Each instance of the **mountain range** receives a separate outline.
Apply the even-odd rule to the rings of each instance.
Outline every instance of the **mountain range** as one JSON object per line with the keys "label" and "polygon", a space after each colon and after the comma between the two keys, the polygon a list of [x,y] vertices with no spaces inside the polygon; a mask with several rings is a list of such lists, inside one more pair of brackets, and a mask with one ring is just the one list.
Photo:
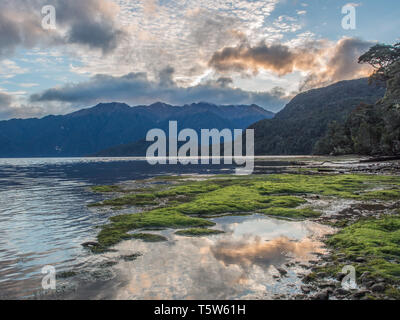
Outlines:
{"label": "mountain range", "polygon": [[[334,155],[351,154],[382,156],[400,156],[400,61],[396,61],[386,67],[383,74],[386,79],[386,92],[384,97],[374,103],[362,103],[353,111],[344,123],[334,123],[329,126],[327,133],[317,144],[315,150],[315,154],[330,154]],[[373,76],[370,81],[374,82]]]}
{"label": "mountain range", "polygon": [[158,102],[149,106],[138,106],[132,107],[122,103],[116,103],[98,104],[97,106],[61,116],[49,116],[39,119],[16,119],[5,121],[0,121],[0,157],[72,157],[96,154],[102,150],[143,140],[150,129],[158,128],[167,131],[170,120],[178,121],[179,130],[190,128],[198,131],[203,128],[215,129],[243,129],[260,120],[273,118],[275,114],[256,105],[222,106],[206,103],[198,103],[182,106],[174,106]]}
{"label": "mountain range", "polygon": [[330,124],[335,123],[341,124],[345,122],[350,114],[362,103],[373,104],[384,96],[386,89],[384,85],[369,85],[368,78],[364,78],[355,80],[342,81],[326,87],[312,90],[299,94],[292,99],[289,104],[272,119],[265,119],[253,124],[250,128],[255,129],[255,155],[303,155],[312,154],[317,143],[320,139],[324,137]]}

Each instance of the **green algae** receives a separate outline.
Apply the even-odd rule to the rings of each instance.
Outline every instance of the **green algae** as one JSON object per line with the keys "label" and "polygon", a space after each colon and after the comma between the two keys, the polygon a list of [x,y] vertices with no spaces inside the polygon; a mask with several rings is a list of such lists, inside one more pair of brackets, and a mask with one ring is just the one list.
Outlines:
{"label": "green algae", "polygon": [[337,234],[328,239],[327,244],[334,248],[338,252],[344,253],[348,259],[352,260],[357,257],[361,257],[365,258],[365,262],[358,263],[356,270],[359,274],[368,271],[375,277],[380,277],[387,280],[399,282],[400,276],[400,216],[389,216],[379,219],[371,219],[360,221],[345,228]]}
{"label": "green algae", "polygon": [[190,229],[180,230],[174,233],[177,235],[192,237],[198,237],[210,235],[216,235],[224,233],[223,231],[211,229],[203,228],[192,228]]}
{"label": "green algae", "polygon": [[378,184],[383,185],[398,185],[400,181],[399,177],[367,175],[342,174],[338,175],[300,175],[293,174],[289,175],[271,175],[263,182],[257,183],[261,192],[265,194],[317,194],[327,196],[332,196],[344,198],[362,199],[360,192],[373,188]]}
{"label": "green algae", "polygon": [[197,183],[188,184],[183,185],[179,185],[169,189],[162,191],[157,192],[155,195],[160,198],[169,197],[175,197],[179,195],[190,196],[208,192],[216,190],[221,187],[219,187],[219,185],[211,183],[203,183],[199,182]]}
{"label": "green algae", "polygon": [[158,227],[159,228],[173,228],[202,227],[213,226],[213,223],[204,219],[189,217],[169,209],[162,208],[149,211],[142,214],[131,214],[121,215],[110,218],[111,223],[103,227],[97,237],[99,245],[92,250],[95,252],[100,252],[107,249],[109,247],[118,243],[123,240],[127,240],[137,238],[137,235],[128,234],[129,231],[137,229],[150,228]]}
{"label": "green algae", "polygon": [[122,192],[123,190],[122,188],[116,185],[102,185],[98,186],[92,186],[91,189],[93,192],[102,193],[107,193]]}
{"label": "green algae", "polygon": [[165,237],[160,235],[155,234],[141,233],[136,233],[138,234],[133,234],[131,235],[131,239],[136,239],[141,240],[145,242],[162,242],[167,241],[169,240]]}
{"label": "green algae", "polygon": [[367,192],[361,195],[363,199],[368,200],[400,200],[400,189],[392,189],[388,190],[380,190]]}
{"label": "green algae", "polygon": [[[152,193],[142,193],[132,194],[116,199],[106,200],[97,205],[123,206],[127,205],[137,206],[158,205],[167,200],[163,207],[143,212],[139,214],[125,214],[110,218],[110,224],[103,226],[98,236],[99,247],[93,249],[94,251],[103,250],[124,240],[133,238],[128,232],[134,230],[146,228],[172,228],[177,229],[207,227],[215,224],[204,218],[229,214],[234,215],[250,213],[260,213],[276,217],[301,219],[318,217],[321,213],[304,206],[307,202],[302,196],[314,194],[319,195],[360,200],[372,197],[375,191],[367,192],[379,185],[385,189],[398,187],[400,183],[400,177],[346,174],[329,175],[274,174],[276,175],[238,176],[212,177],[208,180],[196,181],[188,181],[181,177],[174,177],[166,180],[173,180],[178,181],[175,185],[166,187],[166,189]],[[388,197],[388,193],[382,193],[382,197]]]}
{"label": "green algae", "polygon": [[270,208],[263,211],[263,213],[268,214],[266,215],[273,216],[287,218],[299,219],[300,218],[314,218],[318,217],[322,214],[321,213],[308,208],[299,209],[283,208],[278,207],[276,208]]}

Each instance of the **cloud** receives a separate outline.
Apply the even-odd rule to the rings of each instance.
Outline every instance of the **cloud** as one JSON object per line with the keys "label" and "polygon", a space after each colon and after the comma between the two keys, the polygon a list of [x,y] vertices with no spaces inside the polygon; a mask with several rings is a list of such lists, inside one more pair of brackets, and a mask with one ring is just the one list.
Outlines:
{"label": "cloud", "polygon": [[247,41],[236,47],[227,47],[215,53],[209,62],[209,66],[220,72],[232,71],[243,72],[249,70],[256,74],[260,68],[272,71],[281,76],[291,73],[296,69],[306,69],[313,68],[315,64],[315,57],[304,48],[293,49],[286,45],[278,43],[269,45],[264,42],[260,42],[257,46],[251,46]]}
{"label": "cloud", "polygon": [[89,103],[93,104],[99,102],[123,101],[132,104],[147,104],[159,101],[178,105],[187,104],[195,102],[205,101],[217,104],[257,104],[271,110],[277,110],[281,108],[286,101],[282,98],[280,91],[266,92],[250,92],[231,87],[231,79],[224,78],[185,88],[177,85],[173,78],[174,72],[173,68],[166,68],[159,73],[158,80],[153,81],[149,80],[146,73],[130,73],[121,77],[117,77],[106,75],[97,75],[91,78],[89,81],[76,84],[70,84],[63,87],[50,89],[30,97],[31,102],[45,102],[52,101],[68,103]]}
{"label": "cloud", "polygon": [[191,85],[208,71],[207,63],[214,52],[223,47],[239,42],[244,35],[252,39],[262,34],[273,38],[279,34],[280,30],[278,26],[273,26],[266,20],[280,0],[237,0],[232,2],[209,0],[200,1],[194,0],[177,0],[159,1],[139,0],[135,1],[127,0],[114,0],[119,6],[118,20],[128,35],[122,38],[122,43],[105,59],[92,54],[83,54],[78,57],[82,63],[75,66],[74,72],[94,74],[106,74],[116,76],[120,76],[132,71],[145,71],[152,79],[162,69],[171,65],[175,70],[179,83],[185,86]]}
{"label": "cloud", "polygon": [[3,119],[8,119],[18,117],[29,117],[29,115],[33,114],[37,114],[39,110],[36,108],[21,106],[17,106],[15,105],[16,99],[14,96],[8,93],[4,92],[0,92],[0,120]]}
{"label": "cloud", "polygon": [[23,74],[28,72],[28,70],[29,69],[20,67],[16,62],[8,59],[3,59],[0,63],[0,77],[6,79],[10,79],[16,76],[17,75]]}
{"label": "cloud", "polygon": [[328,85],[343,80],[347,80],[360,78],[369,76],[372,70],[370,66],[358,64],[358,58],[370,48],[375,43],[352,38],[343,38],[337,42],[337,44],[332,48],[327,50],[329,59],[325,63],[325,68],[321,68],[321,70],[313,70],[300,85],[300,91]]}
{"label": "cloud", "polygon": [[291,46],[279,43],[271,44],[267,44],[261,41],[258,45],[252,46],[246,41],[235,47],[226,47],[219,51],[215,52],[213,56],[209,62],[209,66],[220,73],[225,73],[238,72],[244,74],[252,73],[257,74],[260,69],[271,71],[280,76],[283,76],[298,71],[305,73],[306,75],[300,86],[300,90],[304,90],[319,87],[343,80],[348,80],[368,76],[371,72],[370,67],[358,64],[358,57],[374,44],[373,43],[353,38],[342,38],[336,44],[326,40],[312,41],[307,41],[296,46]]}
{"label": "cloud", "polygon": [[0,91],[0,109],[10,106],[11,104],[12,99],[10,95],[5,93],[1,93]]}
{"label": "cloud", "polygon": [[[0,57],[13,54],[18,47],[30,48],[42,44],[46,46],[55,45],[78,45],[100,50],[105,54],[110,52],[116,48],[125,33],[118,25],[116,20],[118,11],[118,6],[111,1],[107,0],[87,0],[83,1],[73,0],[68,1],[56,0],[34,0],[28,1],[24,0],[0,1]],[[56,30],[47,30],[43,29],[42,24],[43,15],[41,13],[41,8],[46,5],[53,5],[56,10],[56,20],[57,26]]]}
{"label": "cloud", "polygon": [[282,237],[266,242],[257,237],[250,241],[243,240],[243,241],[234,242],[220,241],[216,245],[210,249],[216,259],[222,262],[226,265],[239,265],[244,271],[255,265],[263,267],[282,264],[289,256],[293,255],[297,257],[306,257],[318,249],[316,243],[307,238],[298,242],[294,242],[285,237]]}

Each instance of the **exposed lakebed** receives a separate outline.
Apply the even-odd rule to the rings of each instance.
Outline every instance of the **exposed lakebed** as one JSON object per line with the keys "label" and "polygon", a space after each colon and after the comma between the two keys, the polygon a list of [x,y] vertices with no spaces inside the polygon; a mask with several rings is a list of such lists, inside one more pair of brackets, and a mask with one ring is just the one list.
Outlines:
{"label": "exposed lakebed", "polygon": [[[301,159],[309,163],[300,165],[279,164],[279,171],[287,174],[272,174],[241,177],[227,174],[231,168],[224,168],[218,172],[185,172],[192,175],[176,175],[172,172],[164,177],[150,175],[114,181],[112,185],[105,185],[102,181],[92,182],[93,190],[82,186],[79,193],[87,199],[79,204],[84,216],[95,219],[91,228],[75,239],[75,244],[82,239],[83,248],[74,248],[79,254],[69,260],[70,264],[59,262],[57,292],[42,292],[36,297],[70,299],[88,298],[95,299],[237,299],[241,298],[272,299],[343,298],[396,296],[398,255],[396,248],[396,219],[399,188],[399,178],[390,176],[343,174],[344,169],[333,166],[328,170],[324,164],[323,173],[315,164],[315,159]],[[356,293],[340,289],[340,270],[346,264],[355,264],[359,277],[362,273],[364,281]],[[375,227],[384,246],[383,250],[365,250],[356,245],[358,241],[365,241],[365,230],[369,231]],[[370,225],[356,225],[361,218],[378,220]],[[345,251],[349,247],[348,238],[353,249]],[[275,166],[272,160],[268,170]],[[38,284],[40,277],[33,277]],[[383,292],[374,291],[383,287]],[[368,264],[370,258],[374,265]],[[74,206],[79,207],[75,200]]]}

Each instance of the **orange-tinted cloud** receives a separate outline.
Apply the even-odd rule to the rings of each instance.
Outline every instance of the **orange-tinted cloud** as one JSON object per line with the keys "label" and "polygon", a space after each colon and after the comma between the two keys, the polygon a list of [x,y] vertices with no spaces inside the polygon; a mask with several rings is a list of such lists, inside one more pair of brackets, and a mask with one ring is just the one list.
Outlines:
{"label": "orange-tinted cloud", "polygon": [[293,47],[283,44],[274,44],[268,45],[264,41],[255,46],[251,46],[247,41],[235,47],[227,47],[215,53],[209,62],[209,66],[221,73],[234,72],[246,73],[251,72],[255,74],[261,69],[273,72],[280,76],[283,76],[298,71],[303,72],[307,74],[300,88],[302,90],[330,84],[342,80],[353,79],[367,76],[371,73],[371,69],[367,66],[358,64],[358,57],[370,47],[372,43],[352,38],[344,38],[333,44],[327,40],[311,41],[307,42],[300,47]]}
{"label": "orange-tinted cloud", "polygon": [[303,68],[310,68],[314,63],[314,55],[307,55],[305,51],[296,49],[294,50],[285,45],[277,44],[268,45],[262,42],[252,48],[247,42],[236,47],[227,47],[215,53],[208,64],[218,71],[245,71],[249,70],[256,72],[260,69],[270,70],[280,75],[284,75],[292,72],[296,69]]}
{"label": "orange-tinted cloud", "polygon": [[266,266],[280,264],[291,255],[303,258],[313,252],[318,251],[318,244],[309,239],[305,239],[301,241],[294,242],[284,236],[267,242],[263,241],[259,238],[257,238],[253,241],[243,241],[235,243],[229,242],[221,242],[216,244],[211,250],[216,259],[222,262],[226,265],[237,265],[245,269],[253,265]]}

